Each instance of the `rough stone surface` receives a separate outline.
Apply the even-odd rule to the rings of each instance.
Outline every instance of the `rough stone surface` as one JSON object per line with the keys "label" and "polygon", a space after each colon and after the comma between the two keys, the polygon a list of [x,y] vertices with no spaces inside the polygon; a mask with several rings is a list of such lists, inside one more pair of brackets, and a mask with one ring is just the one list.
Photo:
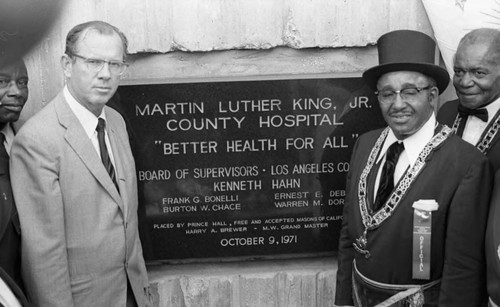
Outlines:
{"label": "rough stone surface", "polygon": [[66,33],[68,29],[77,23],[85,20],[100,19],[110,22],[123,30],[130,40],[130,52],[135,53],[143,52],[204,51],[239,49],[267,49],[279,46],[294,48],[364,46],[375,43],[378,37],[389,30],[404,28],[420,29],[428,32],[429,24],[420,0],[380,0],[376,1],[356,0],[283,0],[279,1],[259,0],[248,1],[244,0],[187,0],[183,1],[165,0],[149,0],[145,1],[125,0],[112,0],[90,1],[67,0],[65,6],[61,7],[62,19],[55,25],[53,33]]}
{"label": "rough stone surface", "polygon": [[297,306],[317,306],[317,296],[316,298],[317,280],[316,276],[318,272],[312,271],[306,271],[304,272],[284,272],[278,273],[279,278],[278,285],[278,298],[279,306],[288,306],[292,307]]}
{"label": "rough stone surface", "polygon": [[421,0],[379,0],[375,1],[357,0],[253,0],[187,0],[183,1],[165,0],[98,0],[88,1],[66,0],[51,28],[39,43],[26,57],[30,79],[30,95],[28,103],[23,112],[19,125],[36,112],[55,96],[64,84],[60,61],[64,48],[66,33],[76,24],[91,20],[103,20],[118,26],[129,38],[129,52],[135,54],[130,70],[123,78],[126,83],[147,80],[154,82],[184,82],[191,80],[223,77],[291,75],[354,72],[359,73],[376,62],[376,53],[363,51],[368,46],[373,46],[380,35],[388,31],[398,29],[414,29],[433,34]]}
{"label": "rough stone surface", "polygon": [[256,261],[246,261],[226,263],[196,264],[177,264],[157,266],[149,266],[148,268],[155,306],[182,307],[296,307],[333,306],[335,287],[336,267],[336,259],[332,257],[320,258]]}
{"label": "rough stone surface", "polygon": [[328,307],[332,306],[332,302],[334,302],[335,291],[336,287],[336,270],[327,270],[318,272],[317,277],[317,307]]}

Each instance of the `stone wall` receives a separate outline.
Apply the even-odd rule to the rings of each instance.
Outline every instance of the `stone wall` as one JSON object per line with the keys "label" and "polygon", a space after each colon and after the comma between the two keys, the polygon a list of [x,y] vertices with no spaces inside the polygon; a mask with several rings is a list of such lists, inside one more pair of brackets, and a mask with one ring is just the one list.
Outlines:
{"label": "stone wall", "polygon": [[167,0],[97,0],[89,1],[65,0],[58,18],[53,24],[47,35],[26,57],[30,78],[30,97],[20,123],[35,113],[56,95],[64,83],[60,62],[64,47],[65,37],[70,28],[81,22],[98,19],[112,23],[121,29],[129,38],[129,51],[134,54],[129,72],[123,76],[123,81],[129,83],[139,79],[151,79],[175,82],[196,79],[253,75],[288,75],[336,73],[359,73],[377,62],[376,53],[372,49],[378,37],[388,31],[398,29],[415,29],[432,35],[432,31],[423,6],[420,0],[252,0],[187,0],[183,1]]}
{"label": "stone wall", "polygon": [[156,267],[149,266],[149,277],[153,290],[155,306],[174,307],[197,307],[201,306],[212,307],[291,307],[295,306],[314,307],[332,307],[334,299],[336,271],[337,266],[335,257],[322,257],[318,258],[286,260],[255,260],[251,262],[211,263],[188,264]]}

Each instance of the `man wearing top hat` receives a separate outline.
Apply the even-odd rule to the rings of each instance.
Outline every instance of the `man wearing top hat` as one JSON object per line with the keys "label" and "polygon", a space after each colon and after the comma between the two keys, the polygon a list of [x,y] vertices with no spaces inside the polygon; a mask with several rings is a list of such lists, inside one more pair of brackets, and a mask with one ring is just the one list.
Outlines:
{"label": "man wearing top hat", "polygon": [[388,127],[366,133],[359,137],[353,151],[346,187],[346,194],[339,248],[337,282],[335,304],[339,306],[483,306],[487,298],[486,292],[483,244],[491,184],[490,162],[478,150],[455,135],[450,128],[437,122],[434,111],[439,95],[448,85],[450,79],[446,70],[434,64],[436,45],[429,36],[416,31],[400,30],[385,34],[378,41],[379,65],[364,71],[363,78],[376,92],[381,110]]}

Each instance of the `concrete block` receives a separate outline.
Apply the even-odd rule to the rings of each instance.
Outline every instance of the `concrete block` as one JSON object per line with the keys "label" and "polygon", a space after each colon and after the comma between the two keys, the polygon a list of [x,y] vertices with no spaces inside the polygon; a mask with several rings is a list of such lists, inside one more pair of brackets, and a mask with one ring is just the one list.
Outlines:
{"label": "concrete block", "polygon": [[244,261],[224,263],[207,263],[173,264],[148,267],[148,273],[152,289],[155,306],[168,307],[300,307],[333,306],[336,266],[336,259],[331,257],[324,258],[312,258],[262,261]]}
{"label": "concrete block", "polygon": [[[158,305],[153,306],[168,307],[187,307],[184,299],[184,295],[179,279],[176,278],[172,279],[167,278],[156,283],[156,287],[153,286],[153,297],[155,305],[156,303],[156,295],[154,289],[156,288],[158,292],[158,302],[157,300]],[[155,285],[155,283],[152,284]]]}
{"label": "concrete block", "polygon": [[317,287],[316,291],[317,295],[317,302],[315,306],[320,307],[330,307],[334,305],[335,292],[336,288],[336,275],[337,267],[324,271],[318,272],[317,277]]}
{"label": "concrete block", "polygon": [[156,282],[151,282],[151,287],[153,299],[153,306],[168,307],[229,307],[233,306],[233,285],[234,283],[232,279],[224,276],[188,276],[179,276],[159,278]]}
{"label": "concrete block", "polygon": [[273,273],[268,274],[266,273],[259,274],[243,275],[239,277],[239,288],[238,286],[239,297],[237,306],[246,307],[279,307],[277,295],[278,287],[279,274]]}
{"label": "concrete block", "polygon": [[232,279],[222,276],[215,277],[189,276],[180,277],[180,282],[185,302],[187,307],[196,307],[200,306],[215,307],[228,307],[232,306]]}
{"label": "concrete block", "polygon": [[278,306],[284,307],[316,306],[316,283],[317,285],[316,276],[317,272],[313,271],[296,271],[292,272],[283,272],[279,274],[278,295]]}

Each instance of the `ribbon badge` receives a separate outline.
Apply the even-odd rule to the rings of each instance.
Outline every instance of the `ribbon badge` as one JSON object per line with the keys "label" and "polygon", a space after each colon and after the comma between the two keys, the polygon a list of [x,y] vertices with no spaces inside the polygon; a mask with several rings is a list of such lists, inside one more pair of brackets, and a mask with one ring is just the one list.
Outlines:
{"label": "ribbon badge", "polygon": [[438,210],[439,206],[435,200],[417,200],[413,205],[414,210],[413,225],[413,272],[413,278],[415,279],[430,280],[430,266],[431,244],[432,222],[432,212]]}

